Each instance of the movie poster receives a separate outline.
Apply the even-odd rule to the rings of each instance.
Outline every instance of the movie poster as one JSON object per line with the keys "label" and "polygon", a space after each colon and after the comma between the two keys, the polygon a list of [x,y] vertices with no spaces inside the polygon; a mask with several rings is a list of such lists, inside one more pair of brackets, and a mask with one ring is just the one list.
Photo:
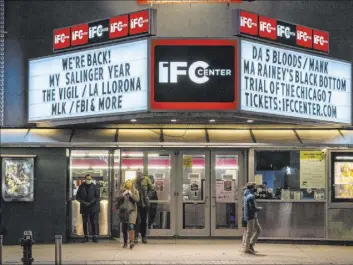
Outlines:
{"label": "movie poster", "polygon": [[335,198],[340,199],[353,199],[353,162],[335,162],[334,165],[334,172],[335,194]]}
{"label": "movie poster", "polygon": [[3,158],[2,167],[2,194],[4,201],[10,202],[15,201],[21,201],[30,202],[34,200],[34,158]]}

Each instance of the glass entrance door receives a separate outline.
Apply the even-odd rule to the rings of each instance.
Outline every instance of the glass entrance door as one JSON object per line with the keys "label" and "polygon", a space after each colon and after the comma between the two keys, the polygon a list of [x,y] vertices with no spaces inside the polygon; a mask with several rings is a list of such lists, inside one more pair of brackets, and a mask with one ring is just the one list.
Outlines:
{"label": "glass entrance door", "polygon": [[179,185],[179,190],[182,192],[177,192],[179,220],[178,221],[178,236],[210,236],[210,205],[209,186],[210,182],[209,175],[209,157],[208,153],[204,151],[199,152],[181,152],[178,156],[178,169],[177,178]]}
{"label": "glass entrance door", "polygon": [[[109,169],[110,171],[109,162],[109,150],[72,150],[70,154],[70,184],[69,195],[71,214],[71,218],[70,233],[72,237],[80,237],[84,235],[83,229],[82,218],[80,211],[80,205],[76,198],[76,196],[79,186],[83,184],[85,179],[85,175],[90,174],[93,180],[93,182],[98,188],[100,192],[100,212],[98,216],[98,228],[100,236],[107,237],[110,235],[110,204]],[[92,235],[91,227],[88,225],[89,235]]]}
{"label": "glass entrance door", "polygon": [[242,193],[240,187],[243,186],[245,179],[242,165],[243,161],[243,156],[241,152],[212,152],[211,172],[212,176],[211,181],[211,235],[225,237],[240,236],[242,233],[241,223],[242,215]]}
{"label": "glass entrance door", "polygon": [[172,154],[168,152],[158,151],[160,152],[147,152],[147,165],[148,175],[154,186],[154,191],[151,192],[150,196],[151,202],[148,221],[148,234],[151,236],[175,236],[175,196],[174,196],[175,179],[172,173],[172,160],[174,160]]}
{"label": "glass entrance door", "polygon": [[[150,201],[151,203],[149,213],[147,234],[150,236],[174,236],[176,223],[175,213],[175,197],[173,196],[175,192],[175,179],[172,174],[172,164],[174,164],[174,157],[171,152],[161,151],[139,151],[123,150],[120,155],[121,159],[119,165],[119,156],[116,152],[114,166],[114,172],[116,187],[115,196],[126,180],[136,178],[137,170],[142,170],[145,176],[149,177],[155,189],[150,194]],[[119,221],[116,213],[113,218],[113,227],[115,224],[115,234],[119,234]]]}

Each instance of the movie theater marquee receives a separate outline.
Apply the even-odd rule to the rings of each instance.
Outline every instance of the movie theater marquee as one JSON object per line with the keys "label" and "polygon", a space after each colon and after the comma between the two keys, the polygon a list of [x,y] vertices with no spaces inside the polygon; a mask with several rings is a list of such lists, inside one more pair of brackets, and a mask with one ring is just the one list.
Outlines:
{"label": "movie theater marquee", "polygon": [[351,85],[351,64],[349,63],[282,48],[272,46],[244,40],[241,43],[241,110],[263,114],[276,115],[322,121],[336,123],[351,123],[351,106],[352,102]]}
{"label": "movie theater marquee", "polygon": [[31,60],[29,64],[29,122],[65,119],[72,118],[106,116],[132,112],[147,111],[147,99],[147,59],[148,55],[147,40],[140,40],[132,42],[68,53],[61,55]]}

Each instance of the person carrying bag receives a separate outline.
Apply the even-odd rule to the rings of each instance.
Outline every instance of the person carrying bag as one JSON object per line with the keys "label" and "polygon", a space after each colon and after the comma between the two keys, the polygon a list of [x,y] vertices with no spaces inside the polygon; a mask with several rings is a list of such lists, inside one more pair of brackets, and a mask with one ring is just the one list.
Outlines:
{"label": "person carrying bag", "polygon": [[128,244],[128,238],[130,243],[130,249],[133,249],[134,245],[135,233],[135,229],[137,214],[137,204],[140,199],[139,192],[135,188],[131,180],[127,180],[124,184],[123,188],[120,191],[116,199],[117,203],[117,210],[119,219],[122,224],[122,228],[123,236],[124,241],[123,248],[127,248]]}

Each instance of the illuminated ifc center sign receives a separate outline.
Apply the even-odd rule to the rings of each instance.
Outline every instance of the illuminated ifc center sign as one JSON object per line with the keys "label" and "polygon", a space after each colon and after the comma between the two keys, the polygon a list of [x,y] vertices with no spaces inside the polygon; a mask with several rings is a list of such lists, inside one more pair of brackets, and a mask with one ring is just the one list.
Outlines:
{"label": "illuminated ifc center sign", "polygon": [[154,39],[150,42],[152,47],[151,56],[151,106],[152,110],[234,110],[237,108],[237,41],[233,40],[191,39]]}
{"label": "illuminated ifc center sign", "polygon": [[329,51],[329,33],[327,32],[300,25],[289,23],[241,10],[233,10],[232,17],[233,35],[242,35],[269,40],[282,44],[328,53]]}
{"label": "illuminated ifc center sign", "polygon": [[196,61],[188,65],[188,62],[159,62],[159,83],[178,83],[178,77],[183,76],[187,77],[194,83],[199,84],[203,84],[209,81],[211,77],[220,76],[232,76],[233,69],[215,69],[209,68],[211,65],[204,61]]}
{"label": "illuminated ifc center sign", "polygon": [[147,35],[156,35],[156,10],[150,9],[136,12],[98,21],[91,22],[54,30],[53,35],[53,47],[54,51],[94,44],[102,43],[128,37]]}
{"label": "illuminated ifc center sign", "polygon": [[29,64],[29,103],[29,122],[50,121],[62,119],[106,116],[147,110],[147,87],[147,58],[148,52],[146,39],[133,42],[77,52],[73,52],[61,55],[31,60]]}
{"label": "illuminated ifc center sign", "polygon": [[297,52],[287,49],[279,48],[254,42],[241,41],[241,110],[262,114],[275,115],[337,123],[351,123],[352,88],[351,79],[351,64],[344,62],[327,58],[311,55],[301,52]]}

